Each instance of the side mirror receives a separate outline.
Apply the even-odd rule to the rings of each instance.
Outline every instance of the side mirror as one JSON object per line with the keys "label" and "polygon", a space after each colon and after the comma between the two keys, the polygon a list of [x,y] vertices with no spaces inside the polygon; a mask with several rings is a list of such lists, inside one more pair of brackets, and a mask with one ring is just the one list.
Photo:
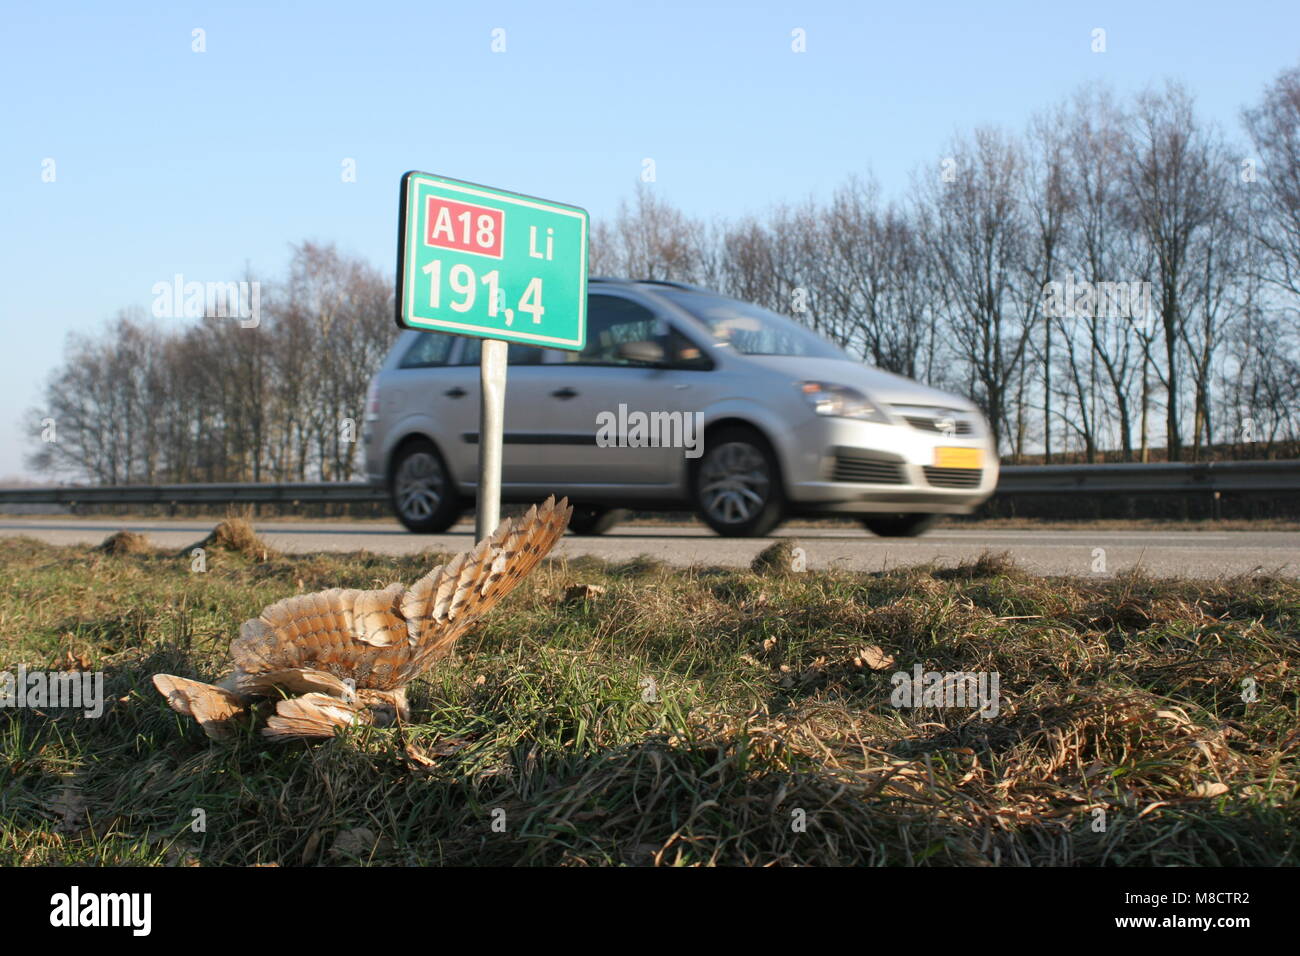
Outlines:
{"label": "side mirror", "polygon": [[623,359],[649,364],[663,364],[665,357],[664,347],[656,341],[647,341],[621,343],[617,349],[618,356]]}

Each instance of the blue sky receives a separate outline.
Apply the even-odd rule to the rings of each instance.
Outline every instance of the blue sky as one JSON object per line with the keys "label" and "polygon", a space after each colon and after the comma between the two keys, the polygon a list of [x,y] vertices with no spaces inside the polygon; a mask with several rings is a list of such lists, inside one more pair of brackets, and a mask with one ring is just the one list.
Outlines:
{"label": "blue sky", "polygon": [[[934,159],[954,132],[985,123],[1020,127],[1031,114],[1097,78],[1122,95],[1174,76],[1196,92],[1202,113],[1239,138],[1238,112],[1282,69],[1300,63],[1300,5],[1293,0],[1227,4],[1203,2],[876,2],[420,3],[26,3],[6,0],[0,32],[0,324],[0,478],[23,473],[22,413],[35,402],[71,331],[93,331],[124,306],[149,307],[153,284],[179,273],[204,281],[280,272],[292,241],[326,239],[392,270],[399,175],[413,167],[581,205],[597,219],[609,217],[636,186],[643,158],[654,158],[660,194],[692,214],[734,216],[830,190],[851,173],[874,172],[888,193],[902,192],[915,165]],[[1106,29],[1107,52],[1091,52],[1091,30]],[[806,53],[791,52],[791,30],[806,30]],[[342,182],[342,162],[356,161],[356,183]],[[55,182],[41,182],[42,161],[55,160]],[[206,53],[192,52],[195,28],[205,31]],[[496,28],[505,30],[505,53],[491,51]]]}

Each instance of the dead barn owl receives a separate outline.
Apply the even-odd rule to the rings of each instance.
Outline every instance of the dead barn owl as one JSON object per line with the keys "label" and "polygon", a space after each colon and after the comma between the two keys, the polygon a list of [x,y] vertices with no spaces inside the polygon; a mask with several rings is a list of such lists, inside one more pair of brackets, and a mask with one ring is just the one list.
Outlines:
{"label": "dead barn owl", "polygon": [[382,590],[335,589],[287,598],[265,608],[257,618],[245,622],[230,648],[235,670],[215,686],[167,674],[154,674],[153,683],[175,711],[195,718],[211,738],[230,735],[257,698],[275,698],[275,711],[261,732],[272,739],[331,737],[336,729],[365,722],[383,726],[408,716],[406,685],[451,651],[457,639],[517,586],[562,537],[572,512],[566,498],[557,504],[553,496],[516,522],[507,519],[492,536],[422,577],[408,589],[398,582]]}

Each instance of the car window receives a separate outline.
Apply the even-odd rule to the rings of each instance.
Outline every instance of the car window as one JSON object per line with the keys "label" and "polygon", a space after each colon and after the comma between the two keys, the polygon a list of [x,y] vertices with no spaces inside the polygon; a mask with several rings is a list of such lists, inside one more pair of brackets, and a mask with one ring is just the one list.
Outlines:
{"label": "car window", "polygon": [[645,363],[621,357],[618,353],[619,346],[628,343],[661,339],[661,326],[654,312],[644,306],[623,297],[591,293],[588,297],[586,340],[585,348],[580,352],[567,352],[563,361],[569,364],[639,366]]}
{"label": "car window", "polygon": [[741,354],[850,359],[847,354],[815,333],[788,318],[755,305],[711,293],[665,288],[655,292],[685,309],[708,328],[715,345],[733,348]]}
{"label": "car window", "polygon": [[705,370],[714,368],[714,363],[700,346],[678,328],[670,326],[667,340],[666,359],[671,368]]}
{"label": "car window", "polygon": [[[507,354],[507,362],[508,366],[536,365],[541,364],[544,349],[510,342]],[[479,365],[481,361],[481,348],[482,338],[467,338],[461,351],[456,364],[461,365]]]}
{"label": "car window", "polygon": [[414,340],[407,349],[400,362],[399,368],[424,368],[445,365],[454,339],[449,335],[430,332],[420,332],[415,335]]}

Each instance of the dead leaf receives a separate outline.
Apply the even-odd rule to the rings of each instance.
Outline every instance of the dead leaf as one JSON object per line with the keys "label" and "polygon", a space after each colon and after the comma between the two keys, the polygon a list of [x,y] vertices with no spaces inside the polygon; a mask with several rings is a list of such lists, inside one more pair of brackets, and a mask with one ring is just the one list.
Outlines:
{"label": "dead leaf", "polygon": [[201,862],[194,847],[187,844],[169,845],[164,854],[164,859],[169,867],[201,867]]}
{"label": "dead leaf", "polygon": [[382,841],[377,838],[373,831],[366,827],[358,827],[343,831],[338,834],[329,850],[329,855],[336,858],[355,859],[361,860],[370,858],[372,854],[378,852]]}
{"label": "dead leaf", "polygon": [[85,827],[89,826],[88,806],[81,791],[70,787],[65,787],[58,796],[48,803],[46,808],[58,818],[56,832],[69,836],[77,834]]}
{"label": "dead leaf", "polygon": [[660,850],[660,845],[652,843],[640,843],[628,851],[629,862],[633,865],[642,866],[654,865]]}
{"label": "dead leaf", "polygon": [[305,845],[301,858],[301,864],[306,865],[314,859],[323,836],[323,832],[317,829],[308,839]]}
{"label": "dead leaf", "polygon": [[895,658],[883,651],[880,647],[873,645],[866,645],[853,660],[856,667],[866,666],[873,670],[884,670],[894,665]]}
{"label": "dead leaf", "polygon": [[471,743],[471,738],[465,737],[449,737],[440,740],[430,747],[423,748],[409,742],[405,746],[405,753],[413,769],[430,769],[436,765],[436,758],[448,756],[463,748]]}
{"label": "dead leaf", "polygon": [[575,584],[565,589],[562,599],[563,603],[575,603],[579,601],[589,601],[604,595],[607,589],[603,586],[592,584]]}
{"label": "dead leaf", "polygon": [[1196,785],[1193,792],[1195,796],[1205,798],[1216,797],[1228,792],[1230,788],[1225,784],[1218,782],[1201,782]]}

